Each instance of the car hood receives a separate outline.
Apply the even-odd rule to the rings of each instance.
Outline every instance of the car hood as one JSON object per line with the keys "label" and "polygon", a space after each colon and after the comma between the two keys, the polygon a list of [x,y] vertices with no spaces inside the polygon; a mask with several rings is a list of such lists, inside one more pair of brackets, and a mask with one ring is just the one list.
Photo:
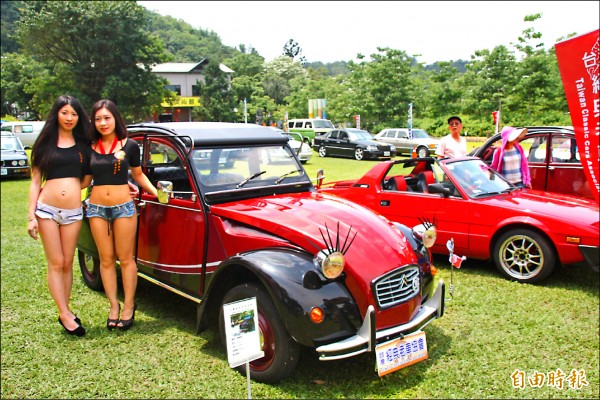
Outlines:
{"label": "car hood", "polygon": [[[346,265],[345,270],[349,278],[369,292],[372,280],[403,265],[416,263],[416,257],[405,237],[386,219],[359,205],[335,196],[313,192],[307,192],[274,197],[263,197],[211,206],[211,213],[223,219],[230,227],[230,232],[234,231],[235,222],[244,225],[245,236],[252,235],[247,229],[254,229],[256,237],[267,234],[287,246],[300,247],[311,254],[316,255],[319,251],[327,248],[324,237],[340,249],[346,244],[347,250],[345,254]],[[238,248],[232,250],[236,252],[243,251],[241,241],[232,241],[239,243]]]}
{"label": "car hood", "polygon": [[503,195],[488,199],[497,205],[505,208],[516,209],[526,212],[538,217],[544,216],[545,217],[564,221],[565,225],[571,227],[575,225],[592,228],[596,230],[596,235],[598,234],[599,208],[598,204],[587,199],[555,193],[541,191],[530,189],[519,189],[506,196]]}
{"label": "car hood", "polygon": [[27,156],[25,152],[20,151],[8,150],[9,151],[4,150],[1,152],[1,156],[2,160],[20,160],[27,159]]}
{"label": "car hood", "polygon": [[383,146],[389,146],[389,144],[384,142],[373,140],[366,139],[362,139],[360,140],[356,140],[352,142],[359,145],[368,146],[376,146],[374,147]]}

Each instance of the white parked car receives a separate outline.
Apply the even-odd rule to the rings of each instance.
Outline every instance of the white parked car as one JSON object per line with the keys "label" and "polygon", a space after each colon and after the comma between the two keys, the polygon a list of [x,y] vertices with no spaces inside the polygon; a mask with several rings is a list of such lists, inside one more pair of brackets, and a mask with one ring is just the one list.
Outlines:
{"label": "white parked car", "polygon": [[9,132],[13,134],[18,137],[25,148],[31,148],[35,142],[43,127],[46,121],[8,121],[2,123],[0,130],[3,132]]}
{"label": "white parked car", "polygon": [[286,132],[280,128],[270,127],[274,130],[288,137],[290,146],[293,149],[301,163],[303,164],[307,162],[311,159],[312,155],[312,150],[308,142],[303,140],[303,136],[295,132]]}
{"label": "white parked car", "polygon": [[387,128],[379,132],[374,138],[374,140],[395,145],[397,150],[398,155],[405,154],[412,155],[412,151],[415,151],[418,157],[427,157],[435,153],[439,140],[429,136],[425,130],[421,129],[412,129],[413,139],[409,140],[407,128]]}

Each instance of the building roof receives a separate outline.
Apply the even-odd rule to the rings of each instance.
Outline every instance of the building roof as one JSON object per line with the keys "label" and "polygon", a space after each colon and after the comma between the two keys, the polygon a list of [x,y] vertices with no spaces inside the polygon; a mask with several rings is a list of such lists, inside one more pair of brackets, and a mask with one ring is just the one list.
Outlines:
{"label": "building roof", "polygon": [[152,67],[152,72],[159,73],[185,73],[200,72],[204,64],[208,63],[208,59],[204,59],[197,63],[174,63],[176,62],[157,64]]}
{"label": "building roof", "polygon": [[[196,73],[200,73],[205,65],[208,63],[208,59],[204,59],[197,63],[182,63],[172,62],[159,64],[152,66],[152,72],[157,73]],[[223,64],[218,64],[222,72],[229,73],[235,72]]]}

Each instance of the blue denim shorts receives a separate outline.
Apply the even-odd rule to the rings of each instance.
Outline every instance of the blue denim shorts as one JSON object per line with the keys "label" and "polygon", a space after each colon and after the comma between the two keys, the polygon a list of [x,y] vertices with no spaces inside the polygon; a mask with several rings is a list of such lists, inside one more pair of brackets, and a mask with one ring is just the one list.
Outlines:
{"label": "blue denim shorts", "polygon": [[63,209],[52,206],[42,203],[38,201],[35,213],[36,216],[42,219],[51,219],[60,225],[65,225],[73,223],[82,220],[83,216],[83,211],[82,207],[74,209]]}
{"label": "blue denim shorts", "polygon": [[86,213],[87,218],[99,217],[110,222],[114,221],[115,219],[120,218],[131,217],[136,215],[136,211],[135,204],[133,200],[126,203],[116,205],[112,206],[104,206],[91,203],[87,206]]}

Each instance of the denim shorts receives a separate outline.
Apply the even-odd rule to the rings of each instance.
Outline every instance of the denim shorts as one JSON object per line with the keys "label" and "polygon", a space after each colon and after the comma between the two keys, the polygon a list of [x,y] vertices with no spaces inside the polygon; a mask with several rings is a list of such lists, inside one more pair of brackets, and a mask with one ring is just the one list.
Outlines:
{"label": "denim shorts", "polygon": [[136,215],[136,211],[135,204],[133,200],[126,203],[116,205],[112,206],[104,206],[91,203],[87,206],[86,215],[89,218],[95,217],[99,217],[110,222],[114,221],[115,219],[120,218],[131,217]]}
{"label": "denim shorts", "polygon": [[36,216],[42,219],[51,219],[60,225],[65,225],[73,223],[82,220],[83,216],[83,208],[81,207],[74,209],[63,209],[52,206],[42,203],[38,201],[35,213]]}

